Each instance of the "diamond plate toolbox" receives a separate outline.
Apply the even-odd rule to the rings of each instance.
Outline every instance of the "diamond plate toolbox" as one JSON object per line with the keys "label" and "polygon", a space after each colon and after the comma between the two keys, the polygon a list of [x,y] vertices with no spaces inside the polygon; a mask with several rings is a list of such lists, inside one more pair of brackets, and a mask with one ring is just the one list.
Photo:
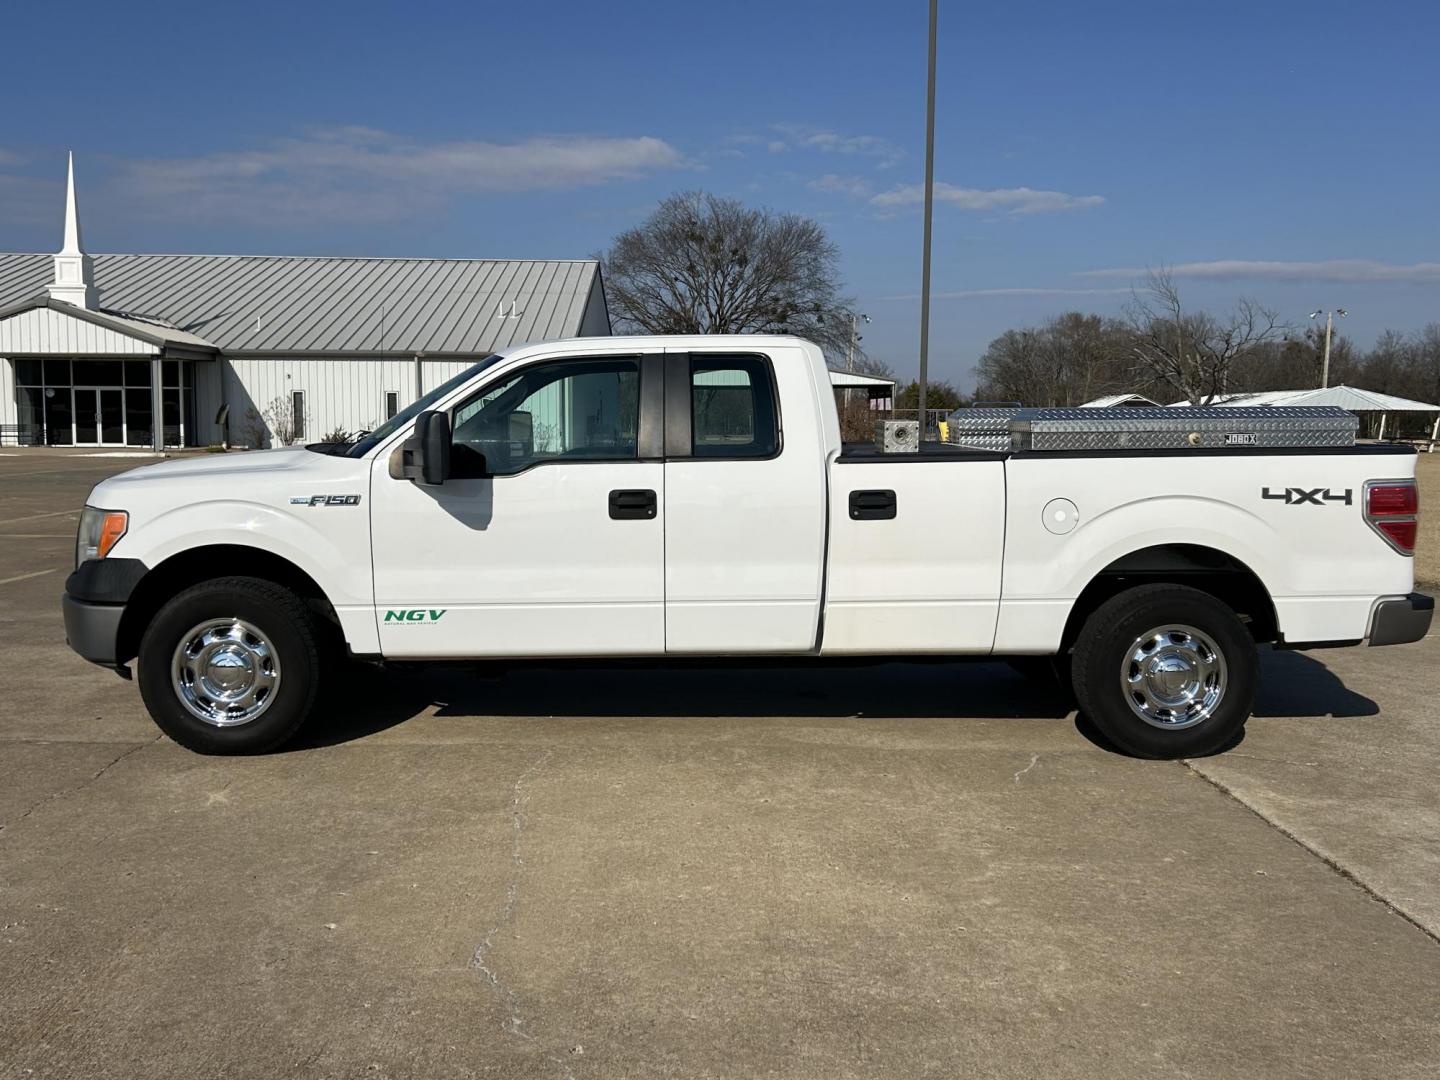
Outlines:
{"label": "diamond plate toolbox", "polygon": [[1011,420],[1022,410],[1018,407],[973,407],[953,410],[946,418],[946,442],[971,448],[996,451],[1009,451],[1012,445]]}
{"label": "diamond plate toolbox", "polygon": [[1354,445],[1358,424],[1357,416],[1339,407],[1184,407],[1180,408],[1024,409],[1017,411],[1011,421],[1012,449],[1038,451],[1113,451],[1167,449],[1273,447],[1283,448],[1342,447]]}

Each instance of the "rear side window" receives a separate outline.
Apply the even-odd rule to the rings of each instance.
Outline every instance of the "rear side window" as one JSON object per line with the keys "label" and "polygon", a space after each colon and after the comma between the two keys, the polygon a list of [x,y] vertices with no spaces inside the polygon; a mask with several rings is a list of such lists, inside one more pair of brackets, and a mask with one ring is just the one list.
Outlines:
{"label": "rear side window", "polygon": [[765,458],[774,456],[779,450],[779,430],[773,379],[767,362],[759,357],[692,356],[691,360],[692,454],[698,458]]}

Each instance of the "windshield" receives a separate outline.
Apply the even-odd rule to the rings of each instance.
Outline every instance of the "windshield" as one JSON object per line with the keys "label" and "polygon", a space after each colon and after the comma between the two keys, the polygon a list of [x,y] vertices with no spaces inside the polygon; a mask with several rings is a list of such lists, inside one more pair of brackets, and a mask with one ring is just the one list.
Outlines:
{"label": "windshield", "polygon": [[494,354],[475,364],[428,392],[374,430],[366,434],[352,445],[339,447],[334,452],[341,456],[362,457],[392,434],[409,424],[419,414],[482,371],[496,363],[500,358],[499,354]]}

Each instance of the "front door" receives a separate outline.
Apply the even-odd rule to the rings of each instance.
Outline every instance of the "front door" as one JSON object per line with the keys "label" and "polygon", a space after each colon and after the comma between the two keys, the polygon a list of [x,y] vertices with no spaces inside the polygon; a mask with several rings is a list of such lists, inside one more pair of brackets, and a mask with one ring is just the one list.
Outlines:
{"label": "front door", "polygon": [[387,459],[377,459],[372,475],[371,502],[376,612],[385,656],[438,658],[655,654],[664,653],[664,465],[660,458],[660,358],[627,354],[541,360],[497,374],[452,409],[452,479],[435,487],[391,477]]}
{"label": "front door", "polygon": [[75,444],[80,445],[110,445],[123,446],[125,442],[124,390],[119,388],[77,387],[74,391]]}

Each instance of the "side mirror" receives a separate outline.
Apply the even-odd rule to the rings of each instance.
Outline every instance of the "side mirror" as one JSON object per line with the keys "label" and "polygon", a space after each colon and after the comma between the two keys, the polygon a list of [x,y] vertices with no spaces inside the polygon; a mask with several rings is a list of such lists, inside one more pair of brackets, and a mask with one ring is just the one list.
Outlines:
{"label": "side mirror", "polygon": [[402,445],[401,477],[428,486],[442,485],[450,476],[451,430],[448,414],[434,410],[423,412],[417,417],[413,436]]}

